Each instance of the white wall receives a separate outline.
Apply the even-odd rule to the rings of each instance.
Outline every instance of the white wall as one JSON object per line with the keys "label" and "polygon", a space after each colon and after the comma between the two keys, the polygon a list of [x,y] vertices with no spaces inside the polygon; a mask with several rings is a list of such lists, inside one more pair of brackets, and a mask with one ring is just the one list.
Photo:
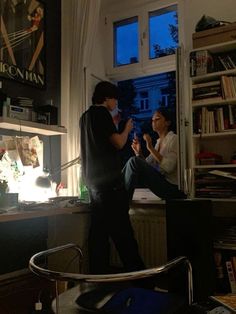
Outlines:
{"label": "white wall", "polygon": [[184,17],[185,31],[186,39],[185,46],[187,49],[192,48],[192,35],[195,31],[195,27],[197,23],[204,14],[212,17],[218,20],[233,22],[236,21],[236,13],[235,15],[236,7],[236,0],[184,0]]}

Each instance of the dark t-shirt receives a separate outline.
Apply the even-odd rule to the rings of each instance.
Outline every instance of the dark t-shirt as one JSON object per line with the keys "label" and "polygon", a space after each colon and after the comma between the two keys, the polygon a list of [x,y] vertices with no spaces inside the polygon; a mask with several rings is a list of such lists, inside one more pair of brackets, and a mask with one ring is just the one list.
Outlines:
{"label": "dark t-shirt", "polygon": [[113,122],[111,115],[108,110],[103,106],[92,105],[82,116],[80,120],[80,147],[81,151],[82,173],[85,184],[92,189],[110,189],[116,185],[121,179],[121,165],[118,151],[111,143],[109,139],[112,134],[118,132]]}

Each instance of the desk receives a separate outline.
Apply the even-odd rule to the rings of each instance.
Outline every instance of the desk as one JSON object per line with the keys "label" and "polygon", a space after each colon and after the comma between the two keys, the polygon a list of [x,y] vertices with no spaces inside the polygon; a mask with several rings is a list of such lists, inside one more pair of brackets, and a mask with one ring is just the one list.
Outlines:
{"label": "desk", "polygon": [[61,208],[55,204],[55,205],[46,209],[42,206],[43,209],[39,209],[40,207],[36,209],[24,210],[10,210],[5,213],[0,214],[0,249],[2,253],[0,264],[0,275],[16,271],[27,267],[29,258],[35,253],[47,248],[48,236],[48,218],[52,217],[81,216],[76,213],[84,213],[88,212],[88,208],[87,204],[81,204],[75,204],[77,206]]}
{"label": "desk", "polygon": [[67,214],[78,213],[85,213],[89,211],[88,206],[87,204],[82,204],[82,203],[75,207],[55,208],[38,210],[9,210],[8,212],[0,214],[0,222],[7,222],[23,220],[35,218],[45,217],[61,215]]}

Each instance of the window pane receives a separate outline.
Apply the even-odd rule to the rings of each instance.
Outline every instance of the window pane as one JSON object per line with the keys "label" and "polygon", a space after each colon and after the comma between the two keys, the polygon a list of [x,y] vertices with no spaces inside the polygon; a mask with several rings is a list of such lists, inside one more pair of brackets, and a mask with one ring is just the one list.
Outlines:
{"label": "window pane", "polygon": [[125,65],[138,62],[138,17],[134,17],[129,19],[124,20],[114,23],[114,66],[118,66]]}
{"label": "window pane", "polygon": [[177,10],[176,6],[172,6],[153,12],[149,12],[149,58],[151,59],[173,54],[175,53],[175,49],[178,45],[178,21]]}

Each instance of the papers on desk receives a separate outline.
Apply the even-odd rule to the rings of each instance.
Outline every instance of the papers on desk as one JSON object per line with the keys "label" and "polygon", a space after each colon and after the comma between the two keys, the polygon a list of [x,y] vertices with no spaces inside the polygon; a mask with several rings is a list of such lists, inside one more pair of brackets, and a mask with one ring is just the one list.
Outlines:
{"label": "papers on desk", "polygon": [[210,296],[210,298],[214,300],[220,304],[221,304],[227,308],[228,309],[232,311],[234,312],[232,313],[236,313],[236,294],[225,294],[227,295],[222,295]]}
{"label": "papers on desk", "polygon": [[148,189],[144,188],[137,188],[137,190],[136,188],[134,192],[133,199],[134,201],[147,200],[147,201],[150,200],[156,200],[154,201],[163,200],[157,196]]}
{"label": "papers on desk", "polygon": [[49,209],[60,208],[75,207],[77,202],[79,201],[78,197],[72,197],[66,196],[64,197],[56,197],[50,198],[48,202],[20,202],[18,206],[19,210],[27,211],[40,210],[47,210]]}
{"label": "papers on desk", "polygon": [[18,210],[26,211],[41,210],[46,210],[56,208],[55,204],[54,204],[51,202],[20,202],[18,206]]}

